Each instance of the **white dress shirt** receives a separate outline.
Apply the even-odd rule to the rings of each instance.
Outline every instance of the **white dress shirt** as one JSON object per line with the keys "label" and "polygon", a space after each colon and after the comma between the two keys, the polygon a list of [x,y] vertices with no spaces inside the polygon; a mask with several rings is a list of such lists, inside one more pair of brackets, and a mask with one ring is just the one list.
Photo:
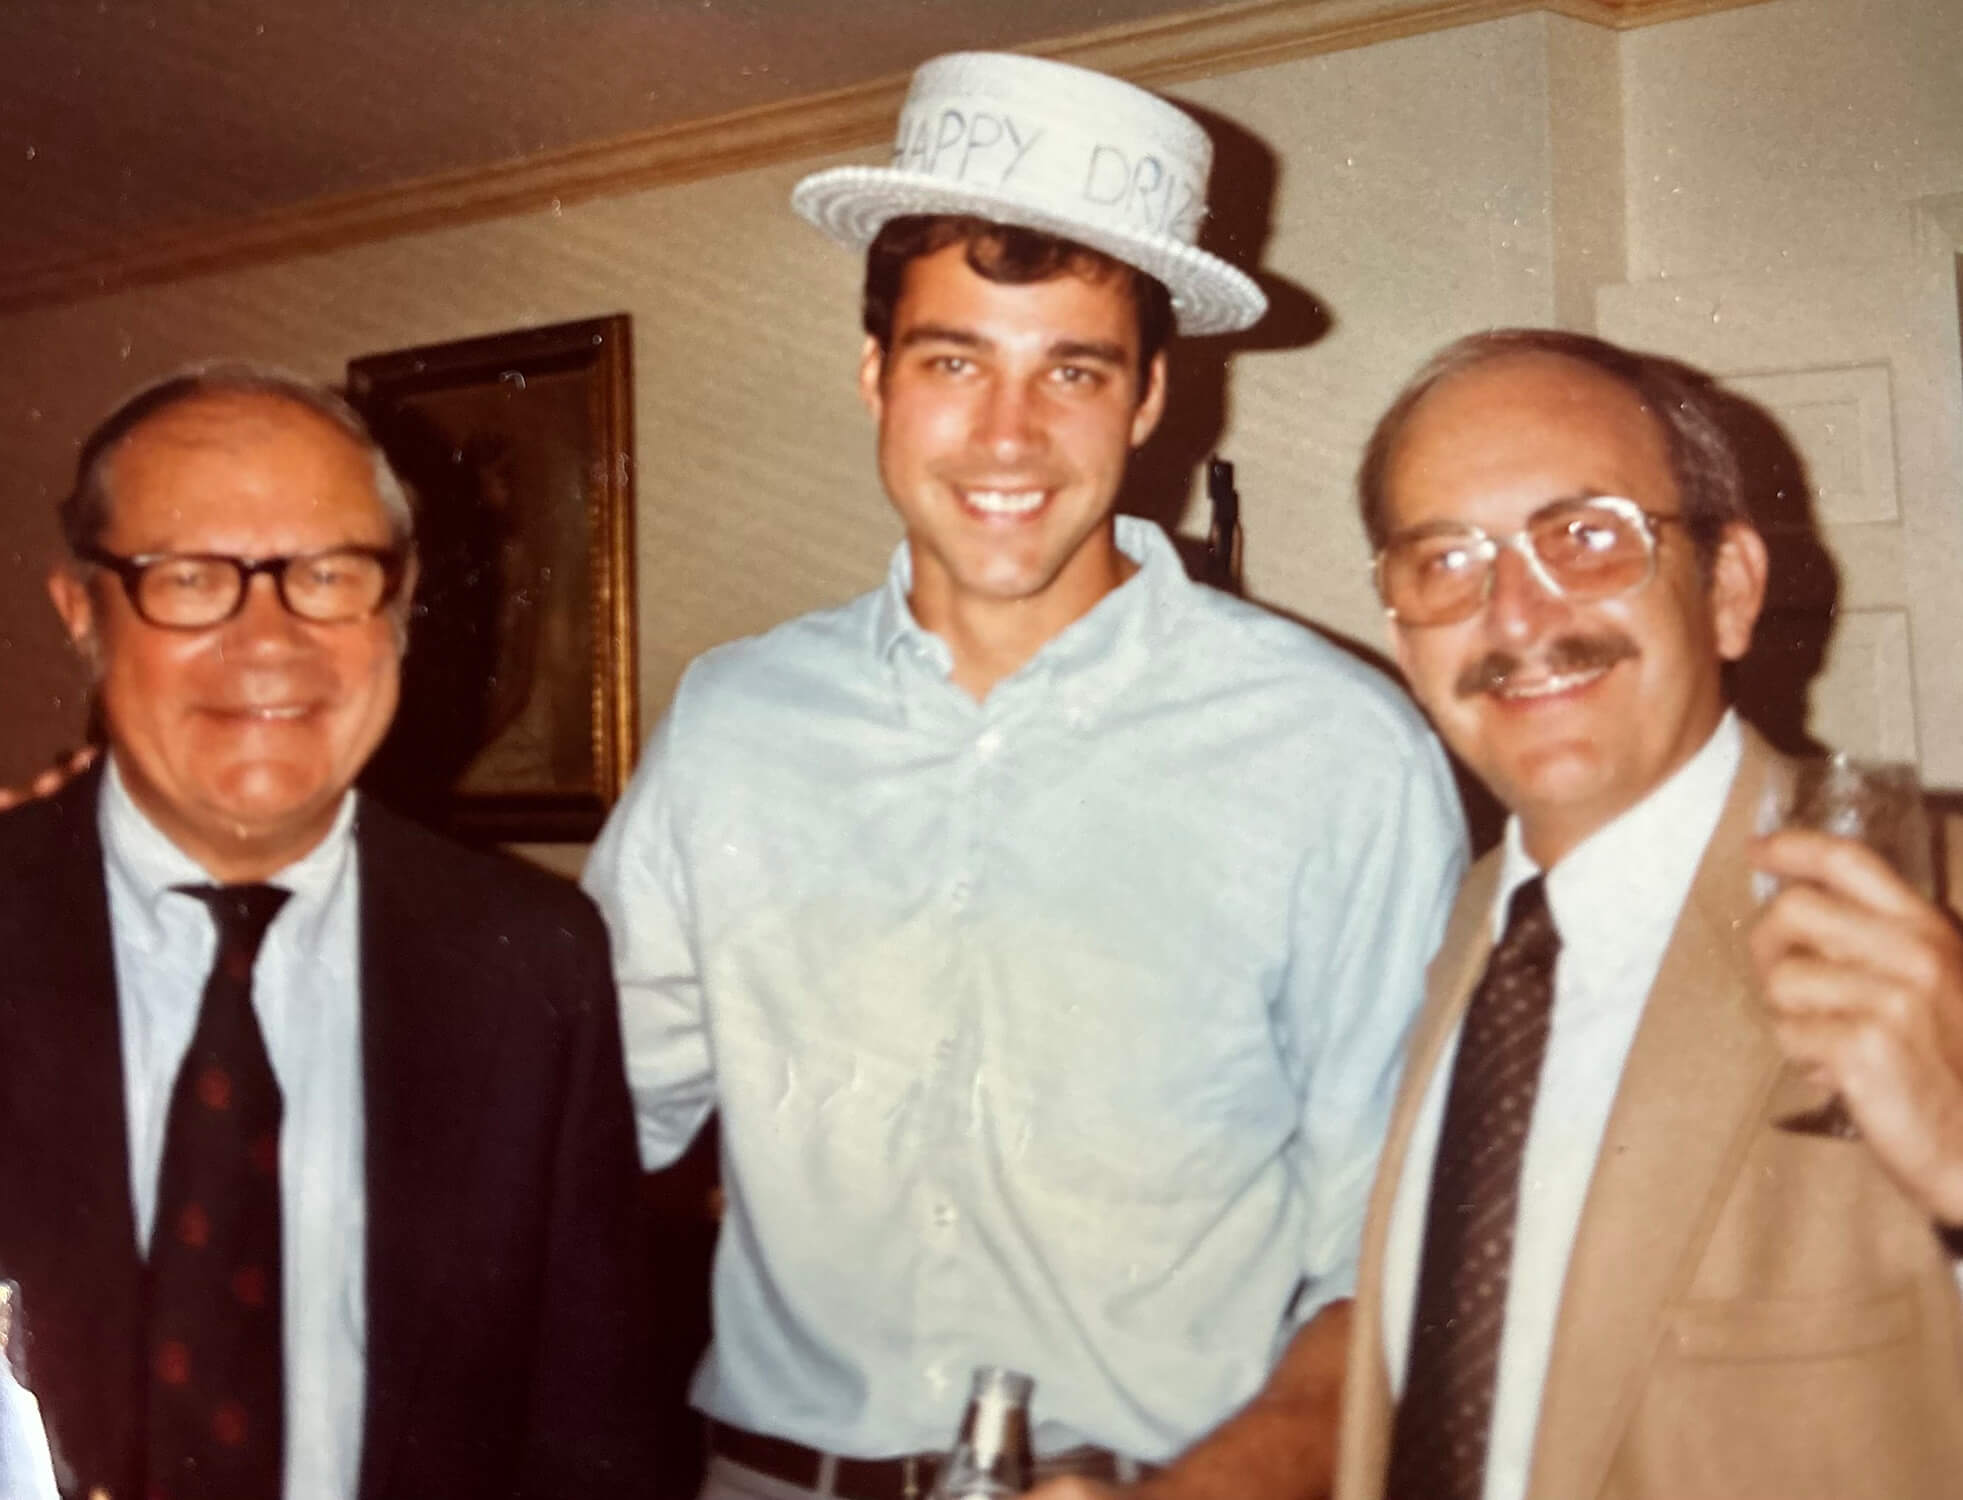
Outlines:
{"label": "white dress shirt", "polygon": [[[1736,717],[1728,712],[1702,748],[1648,797],[1577,846],[1546,875],[1547,898],[1561,939],[1550,1033],[1525,1152],[1483,1500],[1519,1500],[1527,1488],[1541,1399],[1570,1251],[1620,1077],[1666,947],[1739,766],[1742,740]],[[1402,1391],[1436,1144],[1458,1040],[1454,1035],[1429,1083],[1398,1184],[1385,1251],[1384,1343],[1395,1389]],[[1513,890],[1541,871],[1524,851],[1516,818],[1508,823],[1491,922],[1498,937]]]}
{"label": "white dress shirt", "polygon": [[[358,868],[352,836],[355,797],[349,793],[323,843],[270,881],[293,892],[267,933],[255,967],[253,1002],[284,1105],[280,1148],[286,1427],[284,1491],[289,1500],[353,1500],[357,1490],[365,1384],[365,1204],[363,1104],[360,1062]],[[195,1027],[217,940],[209,909],[199,900],[171,889],[212,879],[161,832],[133,803],[111,757],[99,809],[113,939],[129,1139],[130,1185],[140,1254],[147,1257],[171,1093]]]}

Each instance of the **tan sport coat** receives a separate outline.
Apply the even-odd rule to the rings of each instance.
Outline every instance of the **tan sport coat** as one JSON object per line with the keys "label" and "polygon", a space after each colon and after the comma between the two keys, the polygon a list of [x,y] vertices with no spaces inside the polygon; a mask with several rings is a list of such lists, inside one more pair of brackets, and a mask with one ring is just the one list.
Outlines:
{"label": "tan sport coat", "polygon": [[[1945,1244],[1858,1143],[1780,1130],[1771,1122],[1821,1101],[1823,1092],[1784,1064],[1757,1006],[1744,936],[1755,908],[1744,852],[1768,778],[1790,775],[1790,767],[1748,729],[1742,766],[1666,951],[1618,1089],[1574,1243],[1548,1369],[1528,1489],[1529,1500],[1947,1500],[1963,1495],[1963,1303]],[[1381,1495],[1393,1411],[1382,1339],[1383,1262],[1389,1212],[1421,1099],[1487,958],[1498,852],[1470,871],[1431,974],[1366,1224],[1338,1464],[1337,1500],[1374,1500]]]}

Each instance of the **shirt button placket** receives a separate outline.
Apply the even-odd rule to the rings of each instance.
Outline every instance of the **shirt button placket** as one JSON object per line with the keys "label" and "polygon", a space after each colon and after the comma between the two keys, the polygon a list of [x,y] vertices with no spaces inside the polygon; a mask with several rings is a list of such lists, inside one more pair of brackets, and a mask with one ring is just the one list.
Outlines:
{"label": "shirt button placket", "polygon": [[[949,911],[958,915],[968,908],[973,895],[982,788],[981,762],[973,752],[972,736],[956,755],[947,815],[946,849],[948,864],[942,875],[942,890]],[[966,965],[961,962],[959,927],[954,932],[957,983],[965,983]]]}
{"label": "shirt button placket", "polygon": [[971,1278],[962,1270],[964,1186],[972,1174],[972,1071],[977,1064],[973,1043],[982,979],[989,969],[968,949],[976,941],[974,916],[999,787],[996,765],[1007,741],[1005,731],[984,712],[957,759],[947,824],[948,867],[944,874],[950,958],[948,991],[939,998],[945,1029],[932,1049],[931,1086],[943,1130],[936,1168],[924,1183],[918,1203],[922,1276],[916,1308],[916,1330],[928,1384],[938,1399],[949,1390],[949,1371],[973,1334],[965,1290]]}
{"label": "shirt button placket", "polygon": [[946,1395],[967,1334],[960,1255],[960,1184],[966,1172],[968,1090],[961,1075],[974,1063],[968,1043],[978,999],[974,987],[983,968],[974,962],[970,916],[976,897],[981,843],[987,823],[987,762],[1001,736],[981,715],[968,718],[952,759],[945,819],[944,864],[937,877],[943,903],[946,947],[945,989],[939,994],[921,997],[937,1011],[941,1029],[927,1060],[926,1090],[932,1122],[924,1173],[912,1205],[918,1274],[914,1289],[913,1348],[926,1385],[937,1405]]}
{"label": "shirt button placket", "polygon": [[948,909],[957,915],[967,912],[974,902],[983,856],[983,842],[993,814],[996,780],[990,770],[1006,743],[1005,731],[998,724],[985,722],[971,740],[959,770],[954,835],[950,840],[953,864],[947,889]]}

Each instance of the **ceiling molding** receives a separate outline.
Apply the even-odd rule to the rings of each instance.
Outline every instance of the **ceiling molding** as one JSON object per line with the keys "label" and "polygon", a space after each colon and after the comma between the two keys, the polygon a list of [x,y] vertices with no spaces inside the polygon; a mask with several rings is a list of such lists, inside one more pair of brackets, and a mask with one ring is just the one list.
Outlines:
{"label": "ceiling molding", "polygon": [[[877,144],[888,139],[908,80],[894,76],[836,91],[408,182],[383,189],[318,199],[222,225],[148,236],[114,250],[26,266],[0,287],[0,314],[371,242]],[[1249,0],[1243,3],[1118,26],[1027,49],[1151,85],[1162,85],[1540,10],[1620,30],[1755,4],[1765,0]]]}

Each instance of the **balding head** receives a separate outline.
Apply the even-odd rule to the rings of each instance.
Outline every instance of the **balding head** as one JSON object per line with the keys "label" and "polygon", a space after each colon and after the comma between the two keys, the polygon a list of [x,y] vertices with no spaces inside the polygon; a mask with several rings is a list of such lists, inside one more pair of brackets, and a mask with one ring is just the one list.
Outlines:
{"label": "balding head", "polygon": [[310,412],[344,435],[372,465],[374,494],[390,520],[397,545],[412,544],[414,531],[413,509],[408,492],[359,414],[333,391],[272,366],[238,360],[197,365],[175,373],[129,396],[84,439],[78,455],[76,481],[60,503],[59,520],[71,553],[78,556],[100,542],[113,502],[110,461],[122,442],[138,427],[180,405],[218,396],[258,396],[284,401]]}

